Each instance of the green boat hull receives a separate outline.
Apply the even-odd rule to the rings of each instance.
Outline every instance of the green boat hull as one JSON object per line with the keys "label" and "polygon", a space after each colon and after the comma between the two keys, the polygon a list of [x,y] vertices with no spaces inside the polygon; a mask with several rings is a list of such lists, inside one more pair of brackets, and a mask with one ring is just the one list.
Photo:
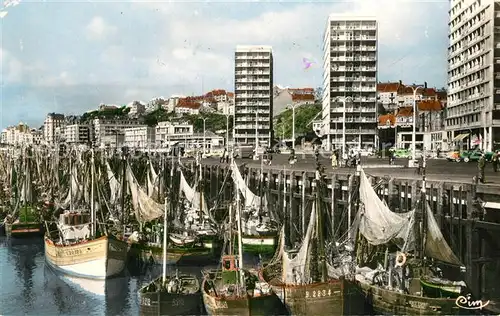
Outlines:
{"label": "green boat hull", "polygon": [[278,240],[276,235],[262,236],[255,236],[243,235],[242,238],[242,245],[243,251],[247,253],[254,254],[270,255],[275,253],[277,246],[277,242]]}
{"label": "green boat hull", "polygon": [[43,225],[38,222],[21,222],[17,223],[5,223],[5,232],[7,237],[16,238],[24,238],[39,237],[43,237],[44,232]]}
{"label": "green boat hull", "polygon": [[437,298],[449,298],[456,299],[460,294],[461,288],[460,286],[446,285],[436,284],[421,279],[420,282],[424,295],[428,297]]}
{"label": "green boat hull", "polygon": [[[215,259],[215,257],[212,250],[201,247],[188,247],[169,247],[167,251],[167,264],[189,264],[204,263]],[[138,262],[142,264],[146,263],[153,264],[162,264],[163,260],[163,249],[161,246],[153,244],[131,244],[129,250],[129,261]]]}

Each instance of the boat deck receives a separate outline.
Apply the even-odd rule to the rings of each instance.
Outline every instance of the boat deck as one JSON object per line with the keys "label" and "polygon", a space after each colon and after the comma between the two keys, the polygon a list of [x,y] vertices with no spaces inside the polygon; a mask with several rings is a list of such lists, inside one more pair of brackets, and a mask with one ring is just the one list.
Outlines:
{"label": "boat deck", "polygon": [[500,315],[500,302],[498,301],[490,301],[488,305],[485,308],[489,314],[491,314]]}

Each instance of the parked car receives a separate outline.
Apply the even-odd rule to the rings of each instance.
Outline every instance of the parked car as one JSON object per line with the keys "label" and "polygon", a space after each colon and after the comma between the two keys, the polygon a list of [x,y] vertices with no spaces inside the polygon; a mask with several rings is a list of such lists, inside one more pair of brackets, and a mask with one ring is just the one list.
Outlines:
{"label": "parked car", "polygon": [[474,150],[472,151],[464,151],[460,153],[460,161],[468,162],[471,161],[478,161],[482,154],[484,153],[485,155],[485,159],[488,163],[489,162],[491,161],[493,156],[493,152],[484,152],[481,150]]}
{"label": "parked car", "polygon": [[458,151],[451,151],[447,153],[446,158],[448,161],[459,162],[461,161],[460,152]]}

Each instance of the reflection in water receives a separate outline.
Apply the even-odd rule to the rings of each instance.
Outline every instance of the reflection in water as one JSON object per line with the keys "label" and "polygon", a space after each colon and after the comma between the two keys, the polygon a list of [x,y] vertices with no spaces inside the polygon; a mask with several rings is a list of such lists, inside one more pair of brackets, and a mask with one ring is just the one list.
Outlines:
{"label": "reflection in water", "polygon": [[[10,240],[0,237],[0,315],[137,315],[139,310],[138,290],[144,285],[161,274],[162,266],[156,266],[146,272],[144,276],[136,277],[124,276],[103,281],[81,279],[62,275],[45,265],[43,240],[39,239]],[[178,272],[193,274],[201,277],[201,267],[183,267]],[[169,266],[169,273],[174,272],[175,268]],[[251,261],[245,264],[254,265]],[[209,266],[213,268],[217,266]]]}
{"label": "reflection in water", "polygon": [[139,286],[151,279],[150,275],[140,278],[132,278],[125,276],[103,281],[81,279],[63,275],[46,266],[44,256],[42,240],[9,240],[5,238],[0,238],[0,279],[2,283],[0,287],[0,314],[8,315],[138,315],[138,303],[137,293]]}
{"label": "reflection in water", "polygon": [[[34,239],[7,239],[4,244],[10,250],[7,254],[8,263],[13,266],[16,272],[16,285],[19,289],[20,295],[15,299],[24,312],[26,312],[33,309],[33,305],[36,293],[33,292],[34,276],[35,270],[37,266],[37,261],[43,254],[43,243],[40,238]],[[9,271],[4,271],[4,273],[10,274]]]}

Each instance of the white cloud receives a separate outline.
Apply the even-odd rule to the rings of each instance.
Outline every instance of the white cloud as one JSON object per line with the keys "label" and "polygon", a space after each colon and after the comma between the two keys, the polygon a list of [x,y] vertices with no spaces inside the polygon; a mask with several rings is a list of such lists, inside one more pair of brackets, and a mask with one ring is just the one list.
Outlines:
{"label": "white cloud", "polygon": [[95,16],[89,23],[86,28],[88,38],[94,40],[102,40],[115,33],[116,33],[117,29],[116,27],[109,24],[100,16]]}

